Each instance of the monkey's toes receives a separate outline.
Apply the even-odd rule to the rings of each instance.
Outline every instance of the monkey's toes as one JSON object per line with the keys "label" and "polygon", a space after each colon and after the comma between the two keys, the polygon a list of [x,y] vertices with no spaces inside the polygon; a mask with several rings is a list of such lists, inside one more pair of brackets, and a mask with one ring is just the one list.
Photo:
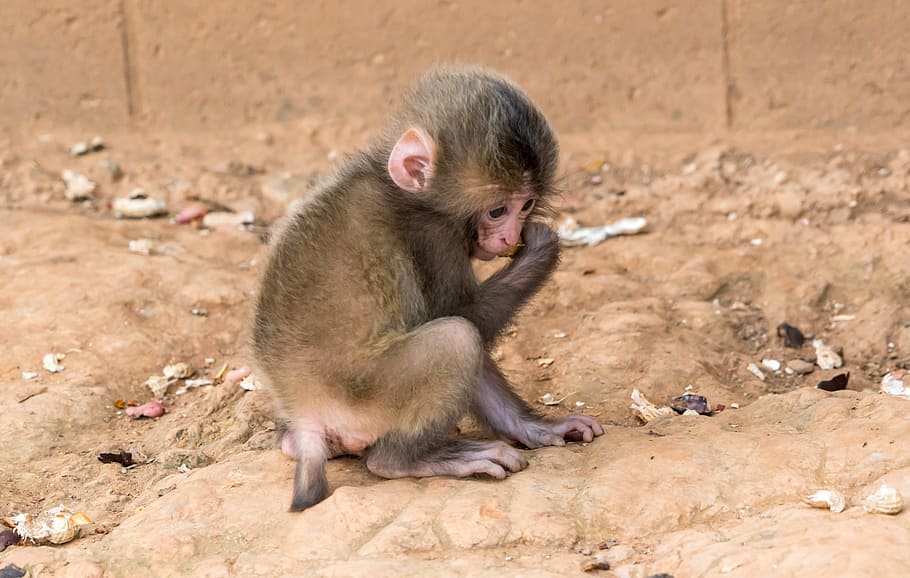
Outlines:
{"label": "monkey's toes", "polygon": [[501,480],[506,478],[508,474],[506,470],[499,464],[491,460],[476,460],[465,464],[466,471],[462,476],[478,475],[476,474],[487,475],[495,479]]}
{"label": "monkey's toes", "polygon": [[520,471],[528,467],[528,461],[522,452],[510,447],[511,452],[505,452],[501,455],[494,458],[494,461],[502,466],[507,470],[512,473]]}

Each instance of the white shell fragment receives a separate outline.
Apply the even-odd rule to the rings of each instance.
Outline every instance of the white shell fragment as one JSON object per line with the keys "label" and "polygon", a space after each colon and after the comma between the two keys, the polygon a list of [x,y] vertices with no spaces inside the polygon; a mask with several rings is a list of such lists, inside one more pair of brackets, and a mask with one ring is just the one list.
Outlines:
{"label": "white shell fragment", "polygon": [[113,206],[113,210],[115,218],[140,218],[151,217],[167,213],[167,206],[165,202],[160,200],[150,198],[142,189],[136,189],[126,198],[121,198],[115,199]]}
{"label": "white shell fragment", "polygon": [[641,232],[647,225],[646,219],[639,217],[634,218],[625,218],[610,224],[597,227],[581,227],[573,218],[568,218],[558,226],[557,232],[564,246],[595,246],[610,237],[625,235],[633,235]]}
{"label": "white shell fragment", "polygon": [[880,387],[882,392],[898,397],[901,397],[910,400],[910,390],[904,380],[905,375],[901,372],[890,372],[882,378]]}
{"label": "white shell fragment", "polygon": [[174,381],[163,375],[155,375],[149,377],[145,384],[150,390],[154,397],[159,397],[165,394],[168,387]]}
{"label": "white shell fragment", "polygon": [[754,363],[749,363],[746,369],[755,376],[762,381],[765,381],[766,377],[760,368]]}
{"label": "white shell fragment", "polygon": [[829,346],[824,343],[821,339],[815,339],[812,343],[816,353],[816,364],[820,369],[828,370],[838,368],[843,365],[843,361],[840,355]]}
{"label": "white shell fragment", "polygon": [[23,539],[36,544],[62,544],[70,541],[75,537],[77,526],[92,523],[89,518],[80,512],[75,513],[62,505],[55,508],[50,509],[37,516],[25,513],[19,514],[11,518],[16,533]]}
{"label": "white shell fragment", "polygon": [[39,373],[34,371],[23,371],[21,374],[22,379],[27,380],[31,380],[36,379],[39,375]]}
{"label": "white shell fragment", "polygon": [[239,385],[241,388],[247,391],[254,391],[260,388],[259,384],[252,373],[240,380]]}
{"label": "white shell fragment", "polygon": [[841,493],[835,490],[819,490],[803,499],[805,503],[815,508],[826,508],[833,512],[838,513],[842,512],[846,506],[845,496]]}
{"label": "white shell fragment", "polygon": [[154,250],[154,243],[151,239],[145,238],[134,240],[129,240],[129,250],[132,252],[144,255],[151,255]]}
{"label": "white shell fragment", "polygon": [[659,407],[651,402],[636,388],[634,388],[631,395],[632,403],[630,408],[634,414],[646,423],[648,423],[658,418],[671,416],[675,415],[674,410],[668,406]]}
{"label": "white shell fragment", "polygon": [[186,362],[180,362],[174,364],[168,365],[164,367],[162,372],[165,377],[168,378],[184,379],[189,377],[195,372]]}
{"label": "white shell fragment", "polygon": [[762,359],[761,364],[766,368],[772,371],[779,371],[781,367],[781,362],[777,360],[773,359]]}
{"label": "white shell fragment", "polygon": [[184,384],[175,391],[175,395],[182,395],[188,392],[189,390],[198,388],[204,386],[209,386],[214,384],[213,379],[201,378],[199,379],[185,379]]}
{"label": "white shell fragment", "polygon": [[65,358],[65,354],[61,353],[48,353],[43,357],[42,362],[43,367],[48,371],[52,373],[62,372],[65,368],[62,364],[58,363]]}
{"label": "white shell fragment", "polygon": [[545,394],[537,400],[537,401],[543,405],[550,406],[556,406],[577,392],[571,392],[563,397],[558,399],[550,393]]}
{"label": "white shell fragment", "polygon": [[64,170],[61,174],[61,178],[65,182],[66,186],[64,194],[67,199],[74,202],[85,200],[91,198],[97,186],[95,182],[92,181],[82,174],[76,173],[70,170]]}
{"label": "white shell fragment", "polygon": [[883,483],[879,489],[864,500],[863,506],[866,512],[873,513],[877,513],[893,515],[899,513],[903,508],[903,500],[900,491]]}
{"label": "white shell fragment", "polygon": [[85,154],[103,149],[104,145],[103,139],[99,136],[94,136],[88,143],[82,142],[77,142],[71,147],[70,151],[73,156],[81,156]]}
{"label": "white shell fragment", "polygon": [[250,224],[254,222],[255,218],[253,212],[239,213],[235,213],[220,211],[207,213],[203,218],[202,225],[208,228],[215,228],[221,226],[240,226]]}

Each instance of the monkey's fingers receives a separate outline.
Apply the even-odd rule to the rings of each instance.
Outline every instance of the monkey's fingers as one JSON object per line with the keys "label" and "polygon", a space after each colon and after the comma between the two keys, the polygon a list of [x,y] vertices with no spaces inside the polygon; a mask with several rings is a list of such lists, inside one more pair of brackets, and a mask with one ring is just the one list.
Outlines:
{"label": "monkey's fingers", "polygon": [[602,426],[596,421],[588,416],[577,414],[573,414],[556,420],[552,424],[552,432],[565,440],[591,442],[596,437],[604,434]]}

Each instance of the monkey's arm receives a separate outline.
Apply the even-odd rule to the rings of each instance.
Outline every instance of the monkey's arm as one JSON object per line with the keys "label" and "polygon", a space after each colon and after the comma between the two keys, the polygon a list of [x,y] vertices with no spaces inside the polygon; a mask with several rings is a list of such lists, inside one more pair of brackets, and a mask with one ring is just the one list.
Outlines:
{"label": "monkey's arm", "polygon": [[582,441],[589,442],[604,433],[601,425],[591,417],[579,414],[574,414],[552,419],[545,418],[533,411],[527,403],[514,392],[492,359],[486,357],[481,377],[477,385],[472,402],[472,411],[479,422],[505,440],[519,443],[528,448],[565,445],[566,441]]}
{"label": "monkey's arm", "polygon": [[485,346],[489,346],[512,319],[521,307],[527,303],[540,289],[557,267],[559,260],[559,246],[557,234],[544,223],[528,222],[525,226],[523,236],[526,244],[517,251],[511,263],[490,277],[481,284],[473,302],[465,306],[458,314],[468,319],[478,328]]}

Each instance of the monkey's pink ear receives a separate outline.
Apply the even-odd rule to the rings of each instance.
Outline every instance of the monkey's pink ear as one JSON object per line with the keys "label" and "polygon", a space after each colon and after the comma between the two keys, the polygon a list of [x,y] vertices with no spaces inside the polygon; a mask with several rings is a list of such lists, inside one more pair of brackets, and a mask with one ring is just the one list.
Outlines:
{"label": "monkey's pink ear", "polygon": [[399,139],[391,152],[388,163],[388,172],[394,182],[401,188],[409,192],[416,193],[424,190],[433,173],[436,149],[433,140],[422,130],[415,128],[410,128]]}

